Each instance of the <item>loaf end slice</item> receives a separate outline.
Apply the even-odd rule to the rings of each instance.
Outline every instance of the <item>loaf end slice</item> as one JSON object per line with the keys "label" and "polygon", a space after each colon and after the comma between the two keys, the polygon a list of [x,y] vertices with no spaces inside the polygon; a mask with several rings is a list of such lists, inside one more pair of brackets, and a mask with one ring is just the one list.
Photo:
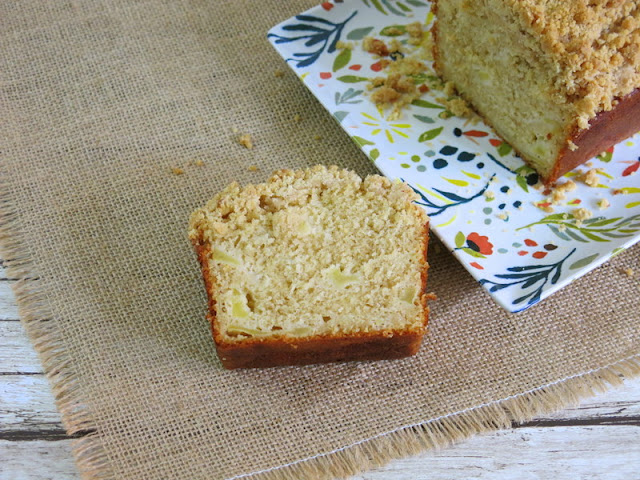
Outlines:
{"label": "loaf end slice", "polygon": [[434,44],[434,68],[443,79],[454,84],[458,92],[495,131],[549,184],[572,169],[640,130],[640,9],[636,0],[622,0],[615,2],[580,0],[565,1],[551,0],[488,0],[484,2],[470,2],[466,0],[434,0],[436,20],[432,28]]}
{"label": "loaf end slice", "polygon": [[208,315],[218,355],[225,368],[267,367],[355,360],[374,360],[399,358],[415,354],[419,349],[428,321],[427,268],[428,218],[423,209],[413,203],[417,196],[408,185],[378,176],[370,176],[363,180],[354,173],[334,167],[317,166],[306,170],[276,172],[266,183],[242,187],[233,183],[190,217],[189,235],[200,262],[209,302]]}

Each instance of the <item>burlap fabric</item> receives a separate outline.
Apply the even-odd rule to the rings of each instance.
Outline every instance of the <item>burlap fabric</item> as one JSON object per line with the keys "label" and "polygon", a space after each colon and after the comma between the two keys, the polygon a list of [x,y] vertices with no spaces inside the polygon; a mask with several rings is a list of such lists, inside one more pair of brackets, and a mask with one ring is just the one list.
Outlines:
{"label": "burlap fabric", "polygon": [[[24,321],[49,377],[68,431],[77,435],[74,452],[83,477],[122,479],[322,478],[349,474],[393,458],[558,407],[638,371],[639,338],[638,283],[620,272],[623,267],[638,265],[640,249],[636,246],[527,312],[511,316],[499,308],[446,251],[431,247],[430,287],[440,298],[432,304],[432,325],[419,356],[405,360],[246,371],[224,371],[217,360],[204,316],[206,304],[199,268],[186,236],[187,216],[229,181],[260,182],[274,169],[336,163],[365,175],[376,170],[290,71],[278,79],[273,71],[287,68],[265,39],[267,28],[311,6],[315,2],[166,0],[62,1],[25,0],[0,4],[0,100],[2,244],[10,275],[22,277],[17,291]],[[255,137],[255,148],[249,151],[234,143],[234,127]]]}

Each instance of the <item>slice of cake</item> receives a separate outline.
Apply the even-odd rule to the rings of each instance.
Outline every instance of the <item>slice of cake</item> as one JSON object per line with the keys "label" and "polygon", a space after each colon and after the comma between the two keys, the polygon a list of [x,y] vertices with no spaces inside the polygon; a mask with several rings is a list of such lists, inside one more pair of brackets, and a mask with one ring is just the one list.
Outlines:
{"label": "slice of cake", "polygon": [[454,83],[458,91],[491,126],[549,183],[616,143],[640,130],[640,3],[636,0],[454,0],[434,0],[434,7],[437,19],[433,27],[435,70],[446,80]]}
{"label": "slice of cake", "polygon": [[332,167],[317,166],[308,170],[276,172],[266,183],[242,188],[234,182],[190,217],[189,235],[200,261],[209,301],[209,317],[218,354],[225,368],[259,367],[339,361],[400,358],[417,352],[426,328],[428,313],[426,302],[428,219],[423,209],[412,203],[417,197],[408,185],[372,175],[363,180],[352,172]]}

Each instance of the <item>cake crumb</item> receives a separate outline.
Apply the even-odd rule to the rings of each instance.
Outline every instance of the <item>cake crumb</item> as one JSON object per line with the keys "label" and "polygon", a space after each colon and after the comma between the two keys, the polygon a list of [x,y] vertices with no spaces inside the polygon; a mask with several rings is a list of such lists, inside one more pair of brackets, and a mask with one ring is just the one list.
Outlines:
{"label": "cake crumb", "polygon": [[566,182],[555,186],[551,193],[551,200],[553,204],[561,204],[562,200],[566,199],[566,192],[569,192],[575,190],[577,186],[571,179]]}
{"label": "cake crumb", "polygon": [[314,136],[314,140],[319,141],[323,139],[323,137],[321,135],[317,134]]}
{"label": "cake crumb", "polygon": [[566,225],[564,224],[559,224],[557,228],[558,228],[558,231],[563,232],[567,229]]}
{"label": "cake crumb", "polygon": [[294,122],[298,123],[301,122],[302,118],[299,114],[295,114],[293,118]]}
{"label": "cake crumb", "polygon": [[611,206],[610,202],[605,198],[602,198],[602,199],[598,201],[598,206],[600,210],[603,210]]}
{"label": "cake crumb", "polygon": [[564,191],[563,190],[555,189],[557,190],[553,190],[551,198],[551,203],[555,205],[561,204],[563,200],[566,199],[566,195]]}
{"label": "cake crumb", "polygon": [[546,213],[552,213],[556,210],[551,206],[550,202],[541,202],[539,203],[533,202],[533,206],[534,205],[538,208]]}
{"label": "cake crumb", "polygon": [[277,69],[274,72],[274,76],[277,78],[282,78],[285,74],[285,72],[283,70]]}
{"label": "cake crumb", "polygon": [[396,36],[401,35],[405,32],[400,27],[394,26],[390,26],[385,29],[387,35],[392,36]]}
{"label": "cake crumb", "polygon": [[572,213],[577,222],[575,223],[579,224],[583,223],[581,222],[588,219],[592,217],[593,215],[592,211],[586,208],[582,207],[583,208],[578,208],[573,210]]}
{"label": "cake crumb", "polygon": [[201,167],[205,165],[203,160],[202,160],[198,159],[200,160],[196,160],[192,163],[196,166]]}
{"label": "cake crumb", "polygon": [[623,271],[629,278],[633,278],[635,273],[633,269],[629,267],[628,267],[623,270]]}
{"label": "cake crumb", "polygon": [[488,191],[490,190],[486,191],[485,191],[484,195],[486,199],[487,200],[489,201],[495,199],[495,193],[492,191]]}
{"label": "cake crumb", "polygon": [[419,22],[413,22],[413,23],[406,25],[406,30],[410,37],[415,38],[422,38],[423,34],[422,24]]}
{"label": "cake crumb", "polygon": [[591,187],[596,187],[599,183],[599,176],[598,178],[599,169],[591,168],[580,176],[581,181],[587,185]]}
{"label": "cake crumb", "polygon": [[346,42],[341,40],[336,43],[336,48],[342,50],[353,50],[353,44],[350,42]]}
{"label": "cake crumb", "polygon": [[258,167],[254,165],[252,165],[248,167],[248,171],[253,172],[258,171]]}
{"label": "cake crumb", "polygon": [[171,169],[171,173],[175,175],[182,175],[185,173],[183,168],[177,167],[172,167]]}
{"label": "cake crumb", "polygon": [[565,192],[569,192],[574,191],[577,187],[576,183],[572,180],[567,180],[565,183],[561,184],[556,187],[557,189],[561,189]]}
{"label": "cake crumb", "polygon": [[567,145],[570,151],[575,151],[579,148],[573,141],[569,140],[567,141]]}
{"label": "cake crumb", "polygon": [[464,118],[468,118],[472,117],[474,113],[465,100],[459,97],[455,97],[446,101],[447,108],[454,116]]}
{"label": "cake crumb", "polygon": [[449,81],[447,82],[446,82],[444,86],[443,93],[448,96],[452,96],[456,95],[456,91],[454,82]]}
{"label": "cake crumb", "polygon": [[239,136],[237,140],[239,144],[247,148],[248,149],[252,149],[253,147],[253,142],[251,137],[250,134],[243,134]]}
{"label": "cake crumb", "polygon": [[363,48],[366,52],[377,55],[383,57],[389,55],[389,49],[385,43],[381,40],[370,37],[366,37],[363,41]]}

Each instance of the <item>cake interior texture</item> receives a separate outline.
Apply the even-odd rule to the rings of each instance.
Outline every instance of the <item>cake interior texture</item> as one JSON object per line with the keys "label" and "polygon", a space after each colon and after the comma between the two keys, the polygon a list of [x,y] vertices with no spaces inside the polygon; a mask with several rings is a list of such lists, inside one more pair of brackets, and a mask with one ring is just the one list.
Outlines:
{"label": "cake interior texture", "polygon": [[[613,110],[620,100],[640,86],[640,3],[636,0],[483,0],[436,0],[434,4],[437,20],[433,28],[435,69],[445,80],[454,82],[457,90],[496,131],[506,141],[547,180],[554,180],[567,169],[558,167],[563,157],[581,147],[572,141],[581,137],[580,132],[587,129],[599,113]],[[640,130],[640,115],[636,115],[636,128]],[[635,133],[633,127],[625,135]]]}
{"label": "cake interior texture", "polygon": [[209,292],[214,334],[217,343],[227,345],[285,340],[289,345],[297,339],[326,338],[378,334],[391,336],[400,332],[423,335],[426,322],[426,248],[428,218],[421,208],[411,202],[417,197],[407,185],[378,176],[370,176],[363,180],[355,173],[333,167],[318,166],[304,171],[278,171],[264,184],[242,187],[233,183],[191,216],[189,235],[200,255]]}

